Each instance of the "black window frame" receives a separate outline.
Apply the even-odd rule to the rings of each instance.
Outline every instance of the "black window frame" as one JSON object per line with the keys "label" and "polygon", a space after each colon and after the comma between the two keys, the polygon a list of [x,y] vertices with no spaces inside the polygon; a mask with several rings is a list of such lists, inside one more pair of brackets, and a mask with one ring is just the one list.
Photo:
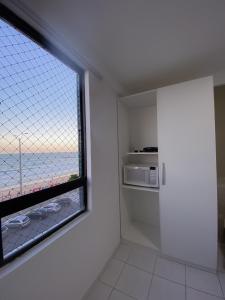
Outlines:
{"label": "black window frame", "polygon": [[43,202],[52,198],[81,187],[83,191],[83,196],[84,208],[76,214],[68,218],[63,222],[51,229],[47,232],[33,241],[19,249],[14,253],[6,258],[4,258],[3,251],[3,245],[2,232],[0,229],[0,267],[6,264],[28,250],[48,237],[53,233],[82,214],[87,211],[87,184],[86,141],[86,127],[84,87],[84,75],[85,71],[66,55],[42,34],[3,4],[0,4],[0,18],[2,19],[33,41],[48,52],[54,56],[78,74],[79,78],[80,118],[79,139],[81,158],[81,162],[80,175],[78,179],[64,183],[29,194],[23,195],[15,198],[0,202],[0,226],[2,226],[1,219],[9,215]]}

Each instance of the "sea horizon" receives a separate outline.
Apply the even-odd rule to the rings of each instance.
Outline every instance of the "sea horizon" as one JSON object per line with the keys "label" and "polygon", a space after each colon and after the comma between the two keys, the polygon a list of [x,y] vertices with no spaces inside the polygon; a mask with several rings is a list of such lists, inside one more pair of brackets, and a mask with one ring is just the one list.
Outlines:
{"label": "sea horizon", "polygon": [[[43,154],[47,153],[45,154],[49,153],[47,154],[62,153],[79,153],[79,151],[53,151],[47,152],[43,151],[37,152],[31,152],[23,151],[22,154],[42,154],[43,152]],[[1,152],[0,155],[6,155],[19,154],[19,151],[15,151],[17,152]]]}
{"label": "sea horizon", "polygon": [[19,184],[21,175],[23,184],[35,181],[46,180],[50,180],[62,176],[70,174],[79,174],[79,152],[26,152],[22,153],[21,160],[21,169],[20,164],[19,153],[0,153],[0,189],[7,188],[14,186]]}

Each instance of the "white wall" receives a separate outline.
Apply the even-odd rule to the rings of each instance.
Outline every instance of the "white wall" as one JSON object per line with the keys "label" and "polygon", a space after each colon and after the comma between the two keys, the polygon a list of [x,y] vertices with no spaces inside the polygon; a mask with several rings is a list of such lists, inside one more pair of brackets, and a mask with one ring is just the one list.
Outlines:
{"label": "white wall", "polygon": [[123,165],[126,164],[127,160],[127,153],[129,150],[130,145],[129,126],[129,118],[127,108],[124,104],[119,101],[118,104],[118,131],[119,157],[119,166],[120,170],[119,174],[120,178],[120,183],[123,183]]}
{"label": "white wall", "polygon": [[129,190],[129,200],[131,211],[131,217],[132,221],[138,221],[149,225],[155,227],[160,227],[159,210],[159,198],[158,193],[152,193],[135,190]]}
{"label": "white wall", "polygon": [[130,138],[130,149],[131,151],[138,150],[142,150],[144,146],[145,147],[150,146],[157,146],[157,116],[156,105],[151,105],[153,106],[140,107],[130,108],[129,111]]}
{"label": "white wall", "polygon": [[90,127],[87,128],[91,139],[91,165],[89,177],[89,185],[92,190],[89,198],[92,202],[92,211],[88,218],[84,220],[75,227],[42,251],[12,272],[0,280],[0,299],[8,300],[21,299],[26,300],[30,299],[35,300],[79,300],[90,286],[118,245],[120,237],[119,224],[118,183],[117,131],[116,114],[116,97],[103,81],[99,81],[90,74]]}

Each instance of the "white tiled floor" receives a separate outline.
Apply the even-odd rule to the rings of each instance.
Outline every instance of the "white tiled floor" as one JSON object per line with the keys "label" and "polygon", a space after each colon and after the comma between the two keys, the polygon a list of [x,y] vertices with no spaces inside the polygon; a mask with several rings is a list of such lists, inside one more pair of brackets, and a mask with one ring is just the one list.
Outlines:
{"label": "white tiled floor", "polygon": [[111,295],[112,287],[109,286],[102,283],[98,281],[97,281],[90,292],[86,299],[89,300],[105,300],[109,299],[110,293]]}
{"label": "white tiled floor", "polygon": [[176,300],[214,300],[225,299],[225,273],[221,273],[215,274],[197,269],[160,257],[158,253],[148,248],[125,242],[120,245],[115,254],[113,259],[111,259],[85,299],[86,300]]}
{"label": "white tiled floor", "polygon": [[114,286],[116,283],[119,277],[124,265],[124,263],[118,260],[114,259],[112,259],[107,265],[101,276],[100,275],[100,280],[105,283],[111,286]]}
{"label": "white tiled floor", "polygon": [[201,291],[205,291],[210,294],[217,296],[221,296],[222,298],[222,291],[220,283],[217,275],[200,270],[190,267],[186,267],[186,285],[193,288]]}
{"label": "white tiled floor", "polygon": [[121,244],[117,250],[114,257],[119,260],[126,262],[128,260],[130,252],[131,252],[131,247],[125,244]]}
{"label": "white tiled floor", "polygon": [[185,300],[185,286],[173,282],[156,276],[155,275],[152,281],[152,282],[148,299],[155,300],[175,300],[173,299]]}
{"label": "white tiled floor", "polygon": [[160,256],[157,260],[155,270],[155,274],[169,280],[185,285],[185,266],[182,264],[167,260],[168,259],[160,258]]}
{"label": "white tiled floor", "polygon": [[156,253],[150,250],[150,248],[147,248],[139,246],[136,246],[132,247],[128,260],[128,264],[135,266],[147,272],[153,272],[154,265],[157,257]]}
{"label": "white tiled floor", "polygon": [[219,278],[221,285],[224,296],[225,294],[225,273],[219,273]]}
{"label": "white tiled floor", "polygon": [[144,300],[148,297],[148,292],[152,277],[152,275],[148,273],[129,265],[125,265],[118,282],[117,283],[115,287],[122,292],[124,292],[129,295],[135,298],[136,299]]}

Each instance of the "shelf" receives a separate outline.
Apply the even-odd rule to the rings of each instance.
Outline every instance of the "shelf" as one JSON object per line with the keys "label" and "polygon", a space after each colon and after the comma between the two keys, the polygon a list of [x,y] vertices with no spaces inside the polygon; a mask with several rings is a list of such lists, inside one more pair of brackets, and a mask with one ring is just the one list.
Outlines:
{"label": "shelf", "polygon": [[129,222],[124,228],[122,234],[122,238],[123,238],[134,243],[140,244],[144,246],[149,247],[155,250],[160,250],[160,230],[158,227],[154,227],[149,224],[144,223],[140,222]]}
{"label": "shelf", "polygon": [[159,192],[159,188],[153,188],[138,186],[130,185],[122,184],[122,187],[128,189],[140,190],[142,191],[153,192],[157,193]]}
{"label": "shelf", "polygon": [[128,152],[127,155],[158,155],[158,152]]}

